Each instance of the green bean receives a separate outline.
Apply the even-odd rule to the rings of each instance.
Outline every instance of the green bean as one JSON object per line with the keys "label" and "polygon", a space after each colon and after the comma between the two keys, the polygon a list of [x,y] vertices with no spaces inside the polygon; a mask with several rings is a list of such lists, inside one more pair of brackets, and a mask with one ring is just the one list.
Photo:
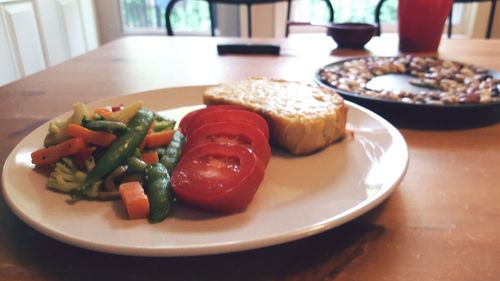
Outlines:
{"label": "green bean", "polygon": [[83,184],[79,187],[70,191],[71,196],[73,199],[77,199],[84,194],[87,189],[94,183],[100,180],[109,173],[124,162],[128,158],[132,156],[138,146],[143,140],[148,130],[153,119],[153,112],[144,110],[140,109],[128,124],[129,130],[117,138],[105,152],[96,164],[96,166],[89,173]]}
{"label": "green bean", "polygon": [[134,152],[133,157],[139,158],[140,157],[142,153],[140,149],[137,147]]}
{"label": "green bean", "polygon": [[154,121],[153,130],[156,132],[173,129],[175,125],[175,121],[173,120],[165,120],[161,121]]}
{"label": "green bean", "polygon": [[155,163],[157,164],[147,166],[145,172],[144,180],[147,188],[147,192],[150,206],[149,222],[156,223],[165,219],[171,211],[173,203],[173,193],[168,172],[165,166],[160,163]]}
{"label": "green bean", "polygon": [[160,163],[155,163],[157,164],[147,165],[147,166],[144,172],[144,179],[147,186],[156,180],[169,177],[168,171],[167,170],[165,166]]}
{"label": "green bean", "polygon": [[138,158],[133,156],[128,158],[125,163],[127,165],[130,172],[142,172],[146,169],[147,165],[146,163]]}
{"label": "green bean", "polygon": [[119,133],[123,132],[127,130],[127,125],[121,122],[110,121],[102,120],[89,120],[85,118],[82,121],[82,126],[91,130],[99,131],[103,131],[111,133]]}
{"label": "green bean", "polygon": [[183,145],[185,141],[185,137],[183,135],[180,131],[175,131],[169,144],[165,152],[161,158],[160,161],[167,169],[170,174],[173,170],[179,160],[182,150]]}

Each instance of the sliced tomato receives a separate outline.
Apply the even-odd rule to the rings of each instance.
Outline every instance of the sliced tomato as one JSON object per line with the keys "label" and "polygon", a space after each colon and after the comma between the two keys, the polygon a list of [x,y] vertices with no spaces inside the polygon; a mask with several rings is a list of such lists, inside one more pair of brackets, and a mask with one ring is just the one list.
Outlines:
{"label": "sliced tomato", "polygon": [[230,213],[242,211],[248,206],[263,179],[265,171],[264,165],[250,149],[241,145],[230,145],[215,143],[207,143],[198,146],[182,156],[180,160],[172,174],[171,181],[176,197],[187,204],[202,209],[218,212]]}
{"label": "sliced tomato", "polygon": [[[213,105],[194,111],[194,112],[191,116],[186,115],[187,118],[188,116],[188,120],[184,121],[183,127],[181,127],[181,123],[179,126],[180,128],[184,128],[186,129],[181,129],[181,132],[186,136],[190,135],[191,129],[191,125],[197,122],[198,119],[203,118],[203,115],[208,113],[210,112],[226,110],[231,109],[241,109],[241,107],[240,106],[232,105]],[[182,124],[182,119],[181,122]]]}
{"label": "sliced tomato", "polygon": [[199,110],[197,110],[190,112],[187,114],[180,120],[179,125],[179,129],[183,135],[186,135],[187,128],[192,118],[197,112],[201,110],[200,108]]}
{"label": "sliced tomato", "polygon": [[225,110],[221,110],[211,111],[204,113],[201,117],[190,123],[189,128],[189,133],[190,135],[194,134],[197,129],[205,125],[213,123],[233,121],[231,122],[240,122],[247,123],[256,127],[262,132],[266,139],[269,139],[269,128],[267,123],[265,119],[260,115],[254,112],[249,111],[240,109],[227,109]]}
{"label": "sliced tomato", "polygon": [[249,148],[260,158],[266,167],[270,158],[271,150],[267,138],[265,138],[262,132],[256,127],[248,123],[238,122],[219,122],[217,123],[211,123],[196,129],[191,136],[189,136],[187,141],[184,146],[183,153],[186,153],[195,147],[201,144],[211,142],[218,143],[243,145]]}

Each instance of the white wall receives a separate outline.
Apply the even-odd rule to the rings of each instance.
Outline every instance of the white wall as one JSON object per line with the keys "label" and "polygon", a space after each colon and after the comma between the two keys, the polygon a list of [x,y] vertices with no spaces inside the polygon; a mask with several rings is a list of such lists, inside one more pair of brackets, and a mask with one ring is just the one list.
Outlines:
{"label": "white wall", "polygon": [[82,54],[97,47],[99,43],[97,37],[97,28],[93,0],[0,0],[0,60],[2,64],[0,68],[0,86],[40,71],[48,67]]}

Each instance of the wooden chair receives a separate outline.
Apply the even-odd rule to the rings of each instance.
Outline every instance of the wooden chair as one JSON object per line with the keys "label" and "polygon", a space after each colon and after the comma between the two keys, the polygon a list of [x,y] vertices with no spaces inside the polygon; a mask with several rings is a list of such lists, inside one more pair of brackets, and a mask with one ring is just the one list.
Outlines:
{"label": "wooden chair", "polygon": [[[287,2],[287,23],[290,19],[291,11],[291,0],[201,0],[208,2],[209,6],[209,12],[211,27],[211,36],[215,36],[215,20],[214,11],[216,3],[228,4],[243,5],[247,5],[247,11],[248,33],[249,37],[252,37],[251,22],[252,22],[251,9],[252,5],[257,4],[262,4],[282,2]],[[185,0],[171,0],[166,7],[165,16],[167,35],[172,36],[174,35],[172,24],[170,20],[171,15],[175,4],[181,1],[187,1]],[[324,0],[326,7],[328,11],[329,18],[329,22],[333,22],[334,14],[333,7],[329,0]],[[289,32],[289,27],[290,26],[286,25],[285,35],[288,36]]]}
{"label": "wooden chair", "polygon": [[381,25],[380,21],[381,9],[383,5],[386,0],[379,0],[375,8],[375,21],[376,25],[375,36],[380,36],[381,34]]}
{"label": "wooden chair", "polygon": [[[496,6],[496,0],[454,0],[454,4],[458,3],[462,3],[485,2],[491,2],[491,6],[489,16],[486,33],[485,38],[491,38],[491,34],[494,17]],[[379,0],[376,6],[375,11],[375,20],[377,28],[375,34],[376,36],[380,36],[381,32],[381,27],[380,19],[381,9],[383,5],[386,0]],[[451,38],[452,30],[452,21],[453,5],[448,18],[448,25],[447,34],[448,38]]]}
{"label": "wooden chair", "polygon": [[[491,6],[489,16],[486,33],[485,37],[488,39],[491,38],[492,26],[493,25],[494,17],[496,6],[496,0],[454,0],[454,4],[457,3],[463,3],[484,2],[491,2]],[[452,30],[452,19],[453,5],[452,8],[448,17],[448,27],[447,34],[448,38],[451,38]]]}

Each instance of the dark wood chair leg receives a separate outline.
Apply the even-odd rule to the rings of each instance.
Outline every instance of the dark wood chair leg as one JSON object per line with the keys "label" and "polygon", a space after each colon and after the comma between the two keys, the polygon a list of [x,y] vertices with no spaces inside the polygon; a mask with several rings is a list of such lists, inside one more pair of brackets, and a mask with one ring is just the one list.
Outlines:
{"label": "dark wood chair leg", "polygon": [[215,3],[214,3],[211,1],[207,1],[209,6],[209,15],[210,19],[211,35],[213,38],[215,35],[215,12],[214,14]]}
{"label": "dark wood chair leg", "polygon": [[381,27],[380,18],[381,10],[382,6],[386,0],[379,0],[375,8],[375,21],[376,25],[375,36],[380,36],[381,34]]}
{"label": "dark wood chair leg", "polygon": [[175,4],[181,0],[171,0],[166,7],[165,12],[165,18],[167,33],[168,36],[172,36],[174,35],[172,25],[170,20],[170,16],[174,7]]}
{"label": "dark wood chair leg", "polygon": [[[287,0],[287,24],[290,20],[291,14],[291,0]],[[285,35],[285,37],[288,37],[289,33],[289,26],[290,25],[286,24]]]}
{"label": "dark wood chair leg", "polygon": [[496,6],[496,0],[492,0],[491,2],[491,6],[488,23],[486,34],[486,38],[489,39],[491,38],[491,35],[494,18]]}
{"label": "dark wood chair leg", "polygon": [[325,0],[326,5],[329,13],[329,22],[332,23],[334,22],[334,10],[332,5],[330,1],[331,0]]}
{"label": "dark wood chair leg", "polygon": [[247,14],[248,30],[248,35],[250,39],[252,36],[252,18],[251,5],[249,2],[247,5]]}

